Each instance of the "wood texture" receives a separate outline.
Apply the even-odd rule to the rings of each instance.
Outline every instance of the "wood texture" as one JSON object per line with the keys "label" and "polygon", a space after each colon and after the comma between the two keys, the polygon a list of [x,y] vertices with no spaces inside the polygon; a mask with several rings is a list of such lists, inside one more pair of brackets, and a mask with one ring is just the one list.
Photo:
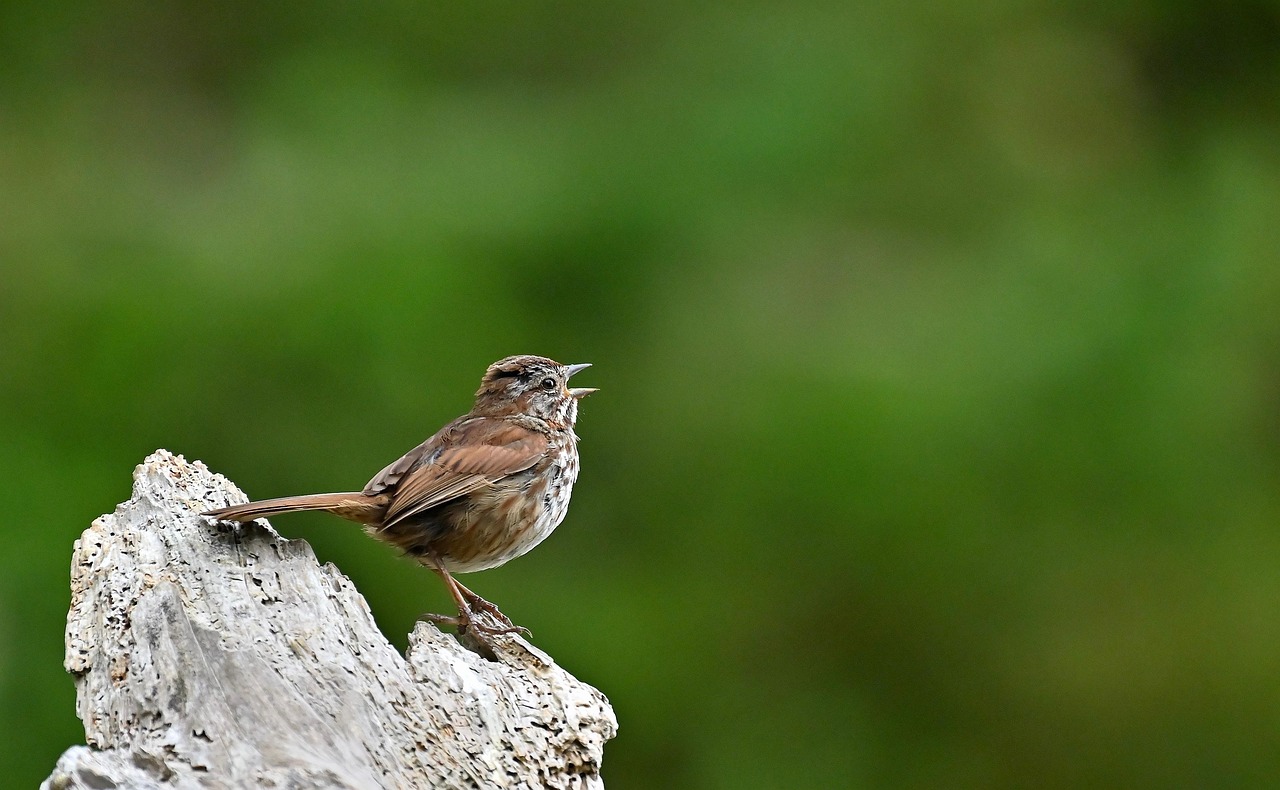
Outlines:
{"label": "wood texture", "polygon": [[72,568],[72,601],[66,635],[66,669],[74,676],[88,744],[65,751],[44,788],[421,788],[599,788],[603,744],[617,732],[615,716],[603,694],[562,671],[548,656],[516,636],[501,637],[495,655],[485,659],[427,623],[418,623],[403,657],[381,635],[362,596],[333,565],[320,566],[305,541],[282,539],[261,521],[238,526],[214,525],[197,513],[247,499],[233,484],[196,462],[159,450],[136,468],[132,498],[93,523],[75,544]]}

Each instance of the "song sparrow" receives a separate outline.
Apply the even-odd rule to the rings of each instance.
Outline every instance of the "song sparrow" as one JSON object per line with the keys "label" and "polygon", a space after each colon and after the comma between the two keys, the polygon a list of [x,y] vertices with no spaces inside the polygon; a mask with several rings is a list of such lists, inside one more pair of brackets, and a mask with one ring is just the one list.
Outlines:
{"label": "song sparrow", "polygon": [[[208,511],[205,516],[242,523],[269,515],[299,511],[325,511],[364,525],[367,533],[400,548],[440,576],[459,610],[457,618],[428,614],[429,619],[456,625],[462,634],[469,630],[483,643],[485,634],[520,630],[493,605],[455,580],[451,574],[492,569],[528,552],[552,533],[565,516],[579,469],[575,424],[579,400],[597,389],[568,387],[567,380],[589,364],[562,365],[544,357],[524,355],[501,359],[487,369],[471,409],[377,474],[361,492],[317,494],[265,500]],[[487,626],[472,619],[480,611],[494,616],[504,627]]]}

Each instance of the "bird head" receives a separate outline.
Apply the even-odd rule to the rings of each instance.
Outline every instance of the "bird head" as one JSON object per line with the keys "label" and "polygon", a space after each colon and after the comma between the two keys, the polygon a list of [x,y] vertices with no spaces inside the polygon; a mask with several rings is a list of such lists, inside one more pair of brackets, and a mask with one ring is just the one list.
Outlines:
{"label": "bird head", "polygon": [[571,428],[576,420],[579,400],[596,391],[596,388],[570,388],[567,383],[573,375],[590,366],[589,363],[562,365],[548,358],[530,355],[510,356],[488,367],[477,394],[473,413],[489,416],[506,416],[516,414],[524,414],[542,419],[552,424]]}

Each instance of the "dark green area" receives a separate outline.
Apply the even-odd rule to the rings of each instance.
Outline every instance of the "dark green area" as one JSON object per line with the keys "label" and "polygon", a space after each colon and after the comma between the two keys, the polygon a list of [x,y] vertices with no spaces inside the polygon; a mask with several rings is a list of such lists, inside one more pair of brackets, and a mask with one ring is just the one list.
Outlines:
{"label": "dark green area", "polygon": [[[538,644],[613,700],[623,729],[605,753],[610,788],[866,787],[899,788],[1262,787],[1280,773],[1280,5],[1257,3],[638,4],[6,3],[0,16],[0,526],[0,775],[15,787],[33,787],[82,733],[61,659],[71,543],[92,519],[128,496],[130,469],[156,446],[204,460],[257,497],[353,488],[465,408],[487,363],[516,352],[594,363],[580,425],[585,467],[567,523],[531,556],[466,581],[535,633]],[[300,515],[275,522],[350,574],[397,645],[420,613],[448,607],[438,581],[336,519]]]}

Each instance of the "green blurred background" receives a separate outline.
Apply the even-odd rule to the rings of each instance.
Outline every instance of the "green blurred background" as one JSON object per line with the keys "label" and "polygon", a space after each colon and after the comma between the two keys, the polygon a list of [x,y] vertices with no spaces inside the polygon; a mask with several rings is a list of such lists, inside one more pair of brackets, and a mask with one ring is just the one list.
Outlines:
{"label": "green blurred background", "polygon": [[[1280,7],[1273,2],[1008,3],[971,1],[916,4],[691,4],[5,3],[0,14],[0,467],[6,493],[0,573],[0,771],[12,787],[33,787],[82,733],[61,659],[71,543],[92,519],[129,496],[131,468],[157,446],[203,460],[257,497],[352,488],[466,408],[485,366],[512,352],[596,363],[579,383],[602,388],[582,408],[583,472],[566,524],[532,555],[466,581],[535,633],[538,644],[613,700],[622,726],[603,767],[610,788],[753,788],[1262,787],[1280,782]],[[439,582],[337,519],[305,515],[275,521],[355,579],[389,638],[402,647],[418,613],[448,607]]]}

